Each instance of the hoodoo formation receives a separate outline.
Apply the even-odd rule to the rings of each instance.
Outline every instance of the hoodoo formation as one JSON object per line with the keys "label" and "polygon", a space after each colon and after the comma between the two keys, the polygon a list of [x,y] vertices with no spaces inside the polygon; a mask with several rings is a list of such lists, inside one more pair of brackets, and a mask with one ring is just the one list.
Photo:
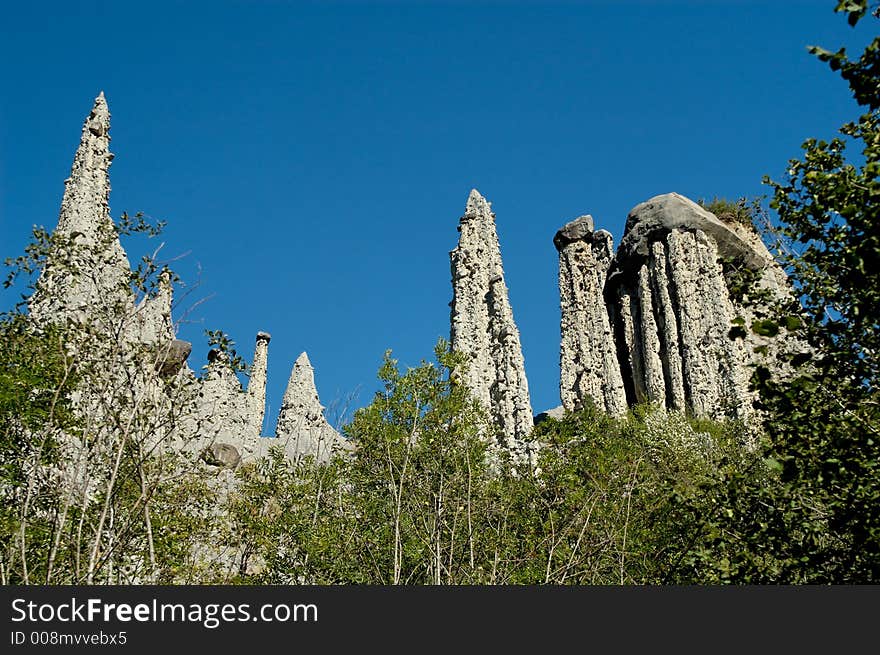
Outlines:
{"label": "hoodoo formation", "polygon": [[[58,224],[53,234],[52,246],[29,303],[30,320],[36,325],[72,321],[92,331],[116,338],[111,356],[105,356],[108,379],[118,378],[140,407],[156,415],[152,431],[156,441],[180,450],[191,449],[202,453],[205,462],[225,469],[264,453],[273,439],[260,438],[265,415],[269,333],[258,332],[248,387],[244,390],[226,354],[218,349],[210,350],[205,374],[199,378],[186,363],[192,345],[176,338],[171,314],[173,290],[169,271],[161,271],[155,292],[137,303],[130,283],[132,271],[113,224],[109,209],[110,115],[106,99],[101,92],[83,125],[81,139],[65,189]],[[328,459],[328,444],[344,448],[348,443],[325,422],[318,400],[311,367],[304,355],[297,362],[305,381],[298,401],[289,401],[291,390],[286,394],[281,421],[285,443],[296,443],[295,456],[313,455],[319,462]],[[78,395],[80,412],[107,419],[114,399],[98,397],[93,390],[83,389]],[[155,356],[155,365],[145,368],[138,356],[146,350]],[[78,343],[68,343],[68,349],[77,350]],[[82,449],[70,438],[68,446]],[[83,459],[71,452],[71,459]]]}
{"label": "hoodoo formation", "polygon": [[451,305],[451,347],[468,355],[469,366],[463,378],[465,384],[489,412],[507,445],[518,450],[533,428],[533,417],[519,334],[514,320],[504,276],[494,214],[488,201],[475,189],[470,192],[464,215],[460,218],[458,246],[450,252],[453,294]]}
{"label": "hoodoo formation", "polygon": [[587,214],[567,224],[554,236],[554,244],[559,252],[559,283],[561,312],[560,385],[560,397],[564,408],[571,411],[577,408],[584,398],[589,398],[600,408],[611,414],[619,414],[627,410],[626,397],[609,316],[604,300],[605,281],[613,258],[612,236],[604,230],[594,231],[593,218]]}
{"label": "hoodoo formation", "polygon": [[115,232],[109,209],[109,167],[114,157],[109,148],[110,113],[103,92],[95,100],[93,107],[82,127],[80,143],[75,154],[70,176],[66,180],[58,223],[54,235],[56,242],[52,258],[48,260],[29,303],[30,316],[35,323],[71,320],[83,322],[87,316],[94,321],[105,321],[122,307],[130,303],[132,298],[129,286],[130,265]]}
{"label": "hoodoo formation", "polygon": [[702,417],[747,419],[753,410],[748,384],[752,365],[763,359],[761,337],[748,331],[744,337],[733,340],[729,334],[736,318],[747,325],[761,306],[739,302],[728,290],[727,266],[746,267],[756,272],[759,286],[771,292],[771,304],[787,297],[785,275],[751,227],[725,222],[680,194],[672,193],[654,197],[631,210],[618,251],[612,259],[611,235],[603,231],[593,232],[592,220],[578,219],[559,231],[554,241],[560,253],[560,290],[562,314],[561,393],[563,404],[569,411],[589,402],[616,415],[637,402],[649,402]]}
{"label": "hoodoo formation", "polygon": [[[631,210],[616,254],[608,231],[596,230],[591,216],[582,216],[560,228],[553,240],[559,256],[559,287],[561,312],[560,393],[563,408],[571,412],[589,403],[610,414],[619,416],[635,403],[648,402],[703,417],[747,419],[753,412],[748,382],[753,363],[769,364],[780,345],[748,329],[731,339],[731,325],[749,325],[773,304],[791,299],[786,277],[750,226],[723,220],[681,195],[672,193],[652,198]],[[244,390],[226,352],[212,349],[203,376],[196,375],[187,364],[192,345],[177,339],[171,315],[173,289],[170,271],[161,271],[154,291],[136,302],[130,266],[111,219],[109,206],[110,114],[102,92],[84,123],[49,253],[29,305],[30,317],[36,328],[60,321],[83,326],[82,334],[114,334],[118,342],[112,354],[88,353],[107,365],[107,375],[157,414],[156,438],[180,450],[195,449],[209,465],[230,469],[278,444],[291,460],[311,456],[321,464],[335,452],[351,450],[351,444],[327,423],[315,386],[313,369],[305,352],[295,362],[277,421],[275,439],[262,437],[266,400],[269,333],[258,332],[248,388]],[[468,357],[462,381],[497,425],[500,445],[525,456],[534,421],[519,334],[505,280],[494,214],[485,198],[472,189],[459,222],[459,241],[450,254],[453,295],[451,306],[451,346]],[[109,415],[113,399],[84,388],[75,399],[82,412],[96,418]],[[731,274],[748,269],[765,293],[748,303],[731,292]],[[144,367],[142,353],[151,353],[156,361]],[[158,414],[174,411],[174,421],[159,420]],[[85,348],[74,339],[68,349]],[[76,451],[75,438],[67,442]]]}
{"label": "hoodoo formation", "polygon": [[302,352],[293,367],[283,399],[277,422],[276,435],[283,445],[285,452],[291,459],[296,460],[306,455],[312,455],[318,463],[326,463],[335,453],[350,449],[349,442],[330,426],[324,415],[324,408],[320,402],[314,380],[314,370],[306,353]]}

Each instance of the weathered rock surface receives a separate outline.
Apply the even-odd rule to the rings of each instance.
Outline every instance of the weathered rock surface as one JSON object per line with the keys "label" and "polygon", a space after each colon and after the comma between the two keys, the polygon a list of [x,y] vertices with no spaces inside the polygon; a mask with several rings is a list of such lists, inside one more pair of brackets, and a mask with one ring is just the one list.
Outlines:
{"label": "weathered rock surface", "polygon": [[648,255],[652,243],[662,235],[676,230],[693,232],[698,229],[711,237],[719,254],[723,256],[743,256],[751,266],[762,267],[772,262],[772,257],[760,241],[744,238],[741,231],[725,223],[696,203],[677,193],[669,193],[654,197],[634,207],[629,213],[615,262],[617,267],[632,267],[640,264]]}
{"label": "weathered rock surface", "polygon": [[[324,416],[324,408],[320,402],[314,380],[314,370],[306,353],[304,351],[297,359],[292,370],[279,413],[276,429],[276,437],[284,448],[287,455],[294,461],[306,456],[313,456],[318,463],[326,463],[335,453],[351,449],[350,442],[339,434],[329,423]],[[271,445],[272,440],[266,439],[264,445]]]}
{"label": "weathered rock surface", "polygon": [[554,244],[559,252],[559,283],[561,310],[560,393],[563,407],[570,411],[577,409],[587,400],[611,414],[617,415],[627,411],[626,398],[610,319],[604,298],[605,281],[613,256],[611,235],[603,230],[594,233],[592,216],[582,216],[564,226],[554,237]]}
{"label": "weathered rock surface", "polygon": [[[611,413],[619,413],[628,403],[649,402],[698,416],[747,419],[752,413],[752,396],[748,389],[751,366],[760,356],[755,353],[756,336],[748,333],[745,339],[732,340],[729,335],[734,319],[741,316],[747,323],[757,310],[743,306],[730,296],[725,275],[725,261],[757,271],[761,285],[782,297],[787,293],[785,275],[755,233],[743,226],[727,224],[695,203],[676,193],[658,196],[636,206],[628,216],[624,235],[614,259],[610,258],[610,238],[592,230],[592,220],[579,219],[560,230],[554,241],[560,251],[560,285],[562,316],[561,393],[565,408],[573,408],[588,399]],[[609,400],[608,390],[616,390],[623,380],[623,404],[619,392]],[[614,349],[616,361],[606,355]]]}
{"label": "weathered rock surface", "polygon": [[257,441],[262,435],[262,428],[265,416],[267,374],[268,366],[268,346],[272,336],[268,332],[257,332],[254,356],[252,364],[250,377],[247,389],[247,410],[249,428],[247,437],[251,444],[250,452],[253,452]]}
{"label": "weathered rock surface", "polygon": [[538,414],[534,418],[534,423],[536,426],[548,419],[563,420],[566,411],[563,405],[559,405],[559,406],[552,408]]}
{"label": "weathered rock surface", "polygon": [[171,317],[172,310],[173,290],[170,271],[166,270],[162,271],[159,277],[158,288],[155,295],[151,297],[144,297],[135,309],[135,321],[134,326],[136,331],[135,338],[145,344],[151,343],[156,344],[166,343],[175,339],[175,332]]}
{"label": "weathered rock surface", "polygon": [[457,247],[450,253],[453,291],[451,306],[451,347],[469,356],[469,367],[463,378],[465,384],[483,405],[498,426],[507,446],[518,450],[533,428],[533,418],[519,334],[514,318],[504,277],[494,215],[488,202],[474,189],[470,193],[459,227],[460,237]]}
{"label": "weathered rock surface", "polygon": [[229,444],[235,447],[244,462],[261,454],[261,434],[265,411],[269,333],[259,332],[256,338],[254,357],[248,386],[245,392],[226,354],[216,348],[209,352],[207,370],[202,380],[198,384],[198,400],[195,424],[190,429],[199,432],[200,442]]}
{"label": "weathered rock surface", "polygon": [[113,157],[109,149],[110,114],[103,92],[95,100],[94,105],[82,128],[81,140],[73,161],[70,177],[66,180],[58,224],[54,234],[58,241],[50,253],[29,305],[30,316],[35,323],[71,319],[82,322],[88,318],[95,322],[107,322],[133,302],[129,284],[130,265],[115,232],[109,209],[109,167]]}
{"label": "weathered rock surface", "polygon": [[[759,286],[781,302],[791,300],[785,275],[753,230],[721,220],[675,192],[655,197],[631,210],[616,255],[610,233],[595,230],[592,218],[585,215],[559,229],[553,241],[559,253],[561,313],[561,406],[545,414],[554,416],[590,402],[614,415],[639,401],[702,416],[748,418],[752,411],[748,381],[751,363],[772,361],[779,343],[747,329],[738,341],[728,338],[734,318],[746,326],[765,315],[761,306],[735,300],[728,291],[731,266],[758,272]],[[192,450],[214,465],[229,470],[280,442],[293,460],[308,454],[325,463],[336,450],[350,450],[352,445],[328,424],[315,387],[314,372],[305,352],[296,360],[279,414],[275,440],[260,438],[265,415],[269,334],[257,334],[251,378],[245,391],[225,355],[213,350],[204,376],[200,378],[186,365],[192,345],[176,338],[171,315],[173,290],[170,272],[162,272],[156,292],[135,304],[128,262],[109,213],[110,113],[102,93],[87,116],[65,189],[54,244],[28,306],[34,324],[70,320],[99,328],[82,333],[115,335],[118,341],[105,351],[87,353],[107,367],[108,388],[77,391],[77,410],[93,418],[108,415],[122,392],[135,407],[149,407],[155,420],[142,422],[145,447],[167,444]],[[453,293],[451,305],[451,346],[469,356],[469,368],[462,380],[497,424],[503,444],[527,460],[535,454],[526,443],[534,423],[520,340],[504,276],[494,214],[485,198],[472,189],[460,221],[458,246],[450,252]],[[70,438],[70,451],[87,452],[86,444]],[[104,432],[105,446],[118,437],[109,426]],[[78,342],[67,345],[83,354],[87,350]],[[76,478],[88,483],[87,471]]]}
{"label": "weathered rock surface", "polygon": [[[200,450],[223,443],[234,449],[243,460],[259,452],[259,439],[265,411],[266,381],[269,334],[258,333],[251,378],[246,392],[222,352],[212,351],[205,376],[200,379],[186,364],[193,345],[176,338],[172,315],[172,275],[167,269],[160,273],[155,293],[146,296],[137,305],[130,284],[131,270],[109,212],[110,114],[105,97],[101,92],[84,123],[79,144],[65,189],[52,247],[29,304],[30,320],[36,325],[70,320],[90,326],[81,343],[75,339],[66,345],[73,351],[84,349],[106,367],[106,388],[84,388],[76,397],[81,412],[94,418],[112,410],[111,401],[126,396],[141,411],[154,415],[141,420],[151,444],[161,443],[177,449]],[[99,335],[99,342],[107,347],[107,353],[93,352],[87,334]],[[70,439],[72,449],[77,449],[76,439]]]}
{"label": "weathered rock surface", "polygon": [[178,339],[174,339],[169,342],[160,346],[157,351],[156,362],[156,367],[159,373],[163,377],[173,376],[182,370],[192,350],[192,343]]}

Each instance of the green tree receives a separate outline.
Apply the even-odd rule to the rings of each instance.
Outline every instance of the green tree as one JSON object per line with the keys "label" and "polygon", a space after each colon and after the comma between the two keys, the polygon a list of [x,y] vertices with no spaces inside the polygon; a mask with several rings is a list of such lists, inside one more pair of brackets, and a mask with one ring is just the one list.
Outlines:
{"label": "green tree", "polygon": [[[94,308],[94,315],[37,323],[24,313],[24,302],[0,320],[0,508],[0,577],[4,583],[108,583],[186,580],[194,566],[193,547],[204,535],[206,508],[212,494],[191,454],[168,449],[193,391],[184,380],[156,375],[166,362],[168,348],[135,342],[130,336],[138,327],[135,294],[154,294],[159,286],[159,267],[146,257],[131,277],[120,281],[120,297],[132,301]],[[119,234],[156,232],[139,214],[133,219],[126,216],[90,245],[35,229],[33,242],[21,257],[6,261],[12,268],[6,284],[11,285],[17,275],[33,276],[51,261],[54,270],[76,274],[76,262],[95,260]]]}
{"label": "green tree", "polygon": [[370,405],[357,411],[344,430],[356,447],[352,455],[339,455],[327,465],[316,466],[310,458],[291,464],[278,452],[238,471],[239,486],[228,504],[230,523],[229,541],[239,552],[238,579],[279,582],[403,584],[479,583],[487,581],[492,573],[486,564],[493,542],[486,527],[492,523],[489,465],[504,459],[502,454],[490,455],[491,426],[467,390],[456,382],[452,372],[464,365],[465,357],[450,351],[442,340],[435,350],[436,360],[402,372],[388,352],[378,374],[383,386]]}
{"label": "green tree", "polygon": [[493,430],[481,408],[452,373],[465,365],[463,355],[449,352],[447,344],[441,340],[435,349],[436,362],[428,362],[402,373],[388,353],[378,374],[383,386],[370,405],[356,412],[345,431],[357,449],[347,473],[354,513],[364,524],[357,536],[360,569],[375,581],[390,584],[483,582],[481,535],[476,526],[486,520],[485,493],[490,457],[488,446]]}
{"label": "green tree", "polygon": [[637,406],[625,417],[614,418],[591,407],[565,416],[562,420],[546,419],[534,431],[542,444],[539,477],[505,480],[505,501],[513,504],[514,540],[509,545],[513,567],[510,582],[535,584],[635,584],[676,582],[680,560],[690,547],[689,540],[711,500],[702,491],[724,471],[744,466],[751,457],[741,444],[742,425],[698,420],[652,406]]}
{"label": "green tree", "polygon": [[[864,114],[841,128],[841,136],[827,141],[809,138],[803,145],[804,157],[790,161],[786,181],[764,180],[774,190],[770,205],[779,215],[779,249],[805,313],[796,332],[811,347],[785,356],[782,367],[790,367],[791,376],[781,381],[760,367],[754,375],[765,414],[766,442],[762,466],[732,476],[711,491],[715,509],[704,517],[702,538],[684,562],[693,567],[689,574],[696,580],[772,583],[847,583],[880,581],[880,376],[880,266],[880,37],[875,37],[857,60],[848,57],[844,48],[834,52],[811,46],[810,51],[844,77]],[[846,14],[852,27],[870,14],[868,0],[839,2],[835,11]],[[763,322],[782,324],[791,310],[782,307],[780,315]]]}

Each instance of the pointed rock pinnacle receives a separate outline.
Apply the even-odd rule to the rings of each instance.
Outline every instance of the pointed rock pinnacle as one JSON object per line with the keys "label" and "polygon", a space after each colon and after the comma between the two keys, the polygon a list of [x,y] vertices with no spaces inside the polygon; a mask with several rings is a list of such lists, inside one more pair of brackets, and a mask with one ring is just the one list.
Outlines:
{"label": "pointed rock pinnacle", "polygon": [[327,462],[335,452],[349,448],[348,442],[326,422],[314,380],[314,370],[307,355],[304,351],[298,357],[293,367],[279,413],[276,430],[276,435],[283,443],[289,457],[296,459],[306,455],[313,456],[318,463]]}
{"label": "pointed rock pinnacle", "polygon": [[470,193],[459,227],[460,235],[458,246],[450,253],[453,293],[451,308],[451,347],[468,355],[469,368],[462,380],[483,405],[500,428],[509,446],[514,447],[528,436],[533,425],[533,419],[518,330],[514,322],[504,277],[494,215],[489,202],[474,189]]}
{"label": "pointed rock pinnacle", "polygon": [[491,212],[491,204],[480,194],[478,190],[474,188],[470,191],[466,205],[466,214],[483,214]]}
{"label": "pointed rock pinnacle", "polygon": [[262,433],[262,428],[265,416],[268,357],[268,347],[271,337],[270,333],[259,331],[256,336],[254,357],[247,389],[247,418],[246,422],[248,426],[247,445],[253,451],[256,447],[256,443]]}
{"label": "pointed rock pinnacle", "polygon": [[109,209],[109,169],[113,156],[109,149],[110,113],[102,92],[95,100],[93,107],[83,124],[80,143],[75,155],[70,176],[65,182],[65,188],[55,235],[68,243],[56,246],[54,251],[49,253],[46,265],[30,303],[31,316],[36,320],[62,320],[67,317],[82,319],[114,313],[132,303],[129,283],[130,265],[115,232]]}

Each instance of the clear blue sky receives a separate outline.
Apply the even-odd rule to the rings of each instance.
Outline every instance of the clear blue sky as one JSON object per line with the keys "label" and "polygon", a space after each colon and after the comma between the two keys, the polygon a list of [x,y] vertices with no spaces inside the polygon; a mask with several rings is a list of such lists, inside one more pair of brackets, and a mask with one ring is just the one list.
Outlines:
{"label": "clear blue sky", "polygon": [[[369,403],[383,351],[391,347],[402,365],[416,365],[449,330],[450,273],[448,257],[468,192],[474,186],[493,202],[514,314],[520,328],[534,410],[558,405],[559,315],[554,231],[568,220],[588,212],[619,241],[627,211],[654,194],[676,191],[693,198],[763,194],[762,174],[780,177],[806,136],[829,136],[856,112],[844,83],[805,52],[808,43],[833,47],[867,40],[832,12],[834,1],[655,2],[509,3],[222,2],[199,3],[5,3],[0,36],[3,70],[0,113],[0,257],[19,254],[34,223],[53,228],[83,119],[100,89],[107,95],[112,115],[111,213],[140,211],[168,222],[163,253],[168,258],[186,254],[174,267],[195,289],[183,304],[208,296],[181,327],[179,336],[194,342],[193,368],[205,364],[205,328],[226,330],[250,359],[257,330],[270,331],[269,416],[264,432],[269,434],[296,354],[308,350],[325,406],[360,391],[355,406]],[[133,263],[155,243],[125,243]],[[6,290],[0,304],[8,309],[18,298]]]}

